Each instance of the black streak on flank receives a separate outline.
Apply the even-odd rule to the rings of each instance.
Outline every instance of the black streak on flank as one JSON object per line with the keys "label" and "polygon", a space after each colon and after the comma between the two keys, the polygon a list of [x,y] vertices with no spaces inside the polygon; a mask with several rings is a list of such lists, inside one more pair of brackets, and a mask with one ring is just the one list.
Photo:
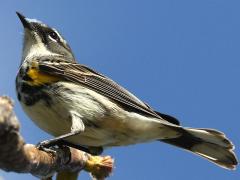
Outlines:
{"label": "black streak on flank", "polygon": [[35,94],[39,93],[39,91],[43,89],[43,86],[31,86],[26,83],[22,83],[21,88],[21,92],[25,94],[31,95],[35,95]]}
{"label": "black streak on flank", "polygon": [[52,103],[52,100],[50,96],[45,92],[44,91],[45,87],[46,88],[48,87],[40,86],[31,86],[25,83],[24,82],[21,86],[21,92],[25,95],[21,97],[25,100],[23,101],[26,104],[24,105],[30,106],[34,105],[36,103],[41,100],[45,102],[48,107],[50,107]]}
{"label": "black streak on flank", "polygon": [[18,91],[17,96],[18,100],[21,101],[21,96],[19,92]]}
{"label": "black streak on flank", "polygon": [[49,107],[51,106],[52,102],[51,102],[52,100],[50,96],[43,92],[39,92],[41,93],[35,94],[35,95],[31,97],[32,96],[25,97],[25,103],[27,106],[31,106],[35,104],[36,103],[41,100],[45,102],[46,106]]}
{"label": "black streak on flank", "polygon": [[22,78],[23,80],[28,81],[33,81],[32,78],[27,75],[24,75]]}

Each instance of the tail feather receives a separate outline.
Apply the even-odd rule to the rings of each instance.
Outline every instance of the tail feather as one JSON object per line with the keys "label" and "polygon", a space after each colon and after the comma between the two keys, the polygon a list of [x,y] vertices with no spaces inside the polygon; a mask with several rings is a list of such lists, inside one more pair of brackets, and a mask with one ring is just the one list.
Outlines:
{"label": "tail feather", "polygon": [[225,134],[216,130],[212,129],[202,129],[187,128],[183,129],[180,130],[182,130],[182,134],[180,137],[171,139],[165,139],[160,141],[179,147],[192,152],[203,157],[221,167],[229,169],[235,169],[237,164],[238,164],[236,155],[233,153],[234,146],[231,141],[226,138]]}
{"label": "tail feather", "polygon": [[187,131],[192,134],[192,135],[197,137],[203,140],[207,140],[207,142],[219,145],[220,146],[231,149],[234,149],[234,146],[230,140],[228,140],[224,133],[221,132],[214,129],[204,129],[200,128],[196,129],[192,128],[188,128]]}

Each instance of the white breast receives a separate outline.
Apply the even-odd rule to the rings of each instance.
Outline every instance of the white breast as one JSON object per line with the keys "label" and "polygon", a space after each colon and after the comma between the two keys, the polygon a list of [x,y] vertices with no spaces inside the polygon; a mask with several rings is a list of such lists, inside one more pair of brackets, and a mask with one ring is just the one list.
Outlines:
{"label": "white breast", "polygon": [[134,144],[158,139],[166,137],[174,137],[178,134],[168,128],[157,119],[147,117],[134,112],[130,112],[125,110],[107,98],[89,89],[82,86],[67,82],[62,82],[58,84],[58,88],[50,91],[53,104],[49,107],[47,107],[42,100],[31,106],[27,106],[23,105],[23,108],[33,121],[43,130],[55,136],[57,136],[71,132],[71,122],[69,118],[69,111],[74,110],[79,114],[85,125],[85,131],[79,135],[74,137],[67,139],[73,143],[90,146],[116,146]]}

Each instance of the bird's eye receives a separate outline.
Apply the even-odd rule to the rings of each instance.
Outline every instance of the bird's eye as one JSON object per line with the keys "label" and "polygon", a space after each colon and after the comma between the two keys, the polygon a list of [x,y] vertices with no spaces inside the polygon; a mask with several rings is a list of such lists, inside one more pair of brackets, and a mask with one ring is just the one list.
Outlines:
{"label": "bird's eye", "polygon": [[57,32],[56,34],[53,30],[52,32],[49,32],[49,37],[54,40],[57,41],[59,40],[59,38],[57,34]]}

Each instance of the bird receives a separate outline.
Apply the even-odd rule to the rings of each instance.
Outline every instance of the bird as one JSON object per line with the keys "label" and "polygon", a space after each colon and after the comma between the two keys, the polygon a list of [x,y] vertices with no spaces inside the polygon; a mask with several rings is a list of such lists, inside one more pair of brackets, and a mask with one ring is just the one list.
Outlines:
{"label": "bird", "polygon": [[238,161],[234,151],[234,146],[224,133],[214,129],[183,127],[175,117],[156,111],[151,107],[124,88],[106,76],[84,65],[78,63],[70,47],[67,42],[57,30],[35,19],[30,19],[18,12],[16,12],[24,28],[24,33],[22,57],[19,69],[16,78],[16,87],[17,97],[22,107],[25,112],[37,126],[54,137],[53,139],[43,141],[39,143],[39,147],[49,147],[55,145],[62,144],[80,148],[93,154],[101,154],[104,149],[113,147],[124,146],[155,141],[166,143],[200,156],[221,167],[232,170],[236,168]]}

